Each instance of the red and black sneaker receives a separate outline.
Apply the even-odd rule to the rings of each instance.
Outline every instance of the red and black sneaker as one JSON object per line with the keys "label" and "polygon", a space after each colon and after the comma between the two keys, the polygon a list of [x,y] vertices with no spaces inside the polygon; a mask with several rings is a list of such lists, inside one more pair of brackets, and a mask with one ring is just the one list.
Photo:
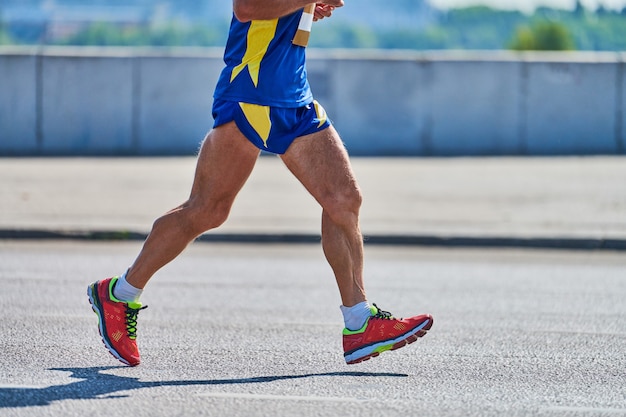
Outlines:
{"label": "red and black sneaker", "polygon": [[135,366],[140,363],[140,354],[136,342],[137,320],[139,310],[147,308],[138,302],[126,302],[116,299],[113,294],[113,289],[119,277],[114,277],[98,281],[90,285],[87,292],[93,311],[97,314],[99,321],[99,331],[105,346],[115,358],[128,365]]}
{"label": "red and black sneaker", "polygon": [[361,329],[354,331],[344,328],[343,333],[343,339],[344,357],[347,364],[355,364],[369,359],[376,356],[385,351],[398,349],[415,341],[420,337],[424,336],[432,326],[433,322],[432,316],[427,314],[403,319],[395,319],[390,312],[381,311],[374,303],[371,308],[372,314]]}

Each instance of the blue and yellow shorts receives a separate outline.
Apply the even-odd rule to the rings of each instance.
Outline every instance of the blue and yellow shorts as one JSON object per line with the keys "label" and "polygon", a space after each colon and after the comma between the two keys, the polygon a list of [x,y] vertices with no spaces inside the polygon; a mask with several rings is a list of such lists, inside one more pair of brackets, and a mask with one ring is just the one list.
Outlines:
{"label": "blue and yellow shorts", "polygon": [[286,108],[265,106],[240,102],[235,102],[220,100],[215,100],[213,107],[214,128],[229,122],[234,121],[244,136],[260,149],[277,154],[283,154],[296,138],[320,131],[331,125],[324,109],[316,100],[305,106],[297,108]]}

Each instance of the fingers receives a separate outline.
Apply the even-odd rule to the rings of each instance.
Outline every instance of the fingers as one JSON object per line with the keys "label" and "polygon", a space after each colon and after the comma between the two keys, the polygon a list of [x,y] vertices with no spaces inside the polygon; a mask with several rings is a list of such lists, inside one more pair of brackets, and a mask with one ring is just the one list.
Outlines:
{"label": "fingers", "polygon": [[322,3],[317,3],[319,4],[323,4],[335,7],[341,7],[344,5],[344,1],[342,0],[326,0]]}
{"label": "fingers", "polygon": [[320,3],[316,4],[316,7],[314,13],[314,21],[329,17],[333,14],[332,13],[336,7],[342,7],[340,6],[344,4],[341,1],[341,5],[337,6],[332,5],[324,3]]}

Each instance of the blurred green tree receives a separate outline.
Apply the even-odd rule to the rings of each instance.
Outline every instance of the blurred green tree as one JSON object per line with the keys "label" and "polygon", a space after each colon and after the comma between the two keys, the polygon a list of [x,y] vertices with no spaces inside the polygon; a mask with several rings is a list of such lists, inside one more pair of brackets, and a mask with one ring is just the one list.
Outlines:
{"label": "blurred green tree", "polygon": [[0,5],[0,45],[7,44],[11,44],[12,42],[8,34],[5,29],[4,19],[3,18],[2,8]]}
{"label": "blurred green tree", "polygon": [[11,44],[13,43],[11,39],[7,33],[3,30],[0,27],[0,45],[6,45]]}
{"label": "blurred green tree", "polygon": [[137,27],[121,28],[109,23],[94,23],[87,28],[58,42],[59,44],[86,46],[84,45],[107,46],[211,46],[222,45],[225,39],[226,27],[206,26],[184,26],[173,23],[152,27]]}
{"label": "blurred green tree", "polygon": [[541,21],[529,26],[522,26],[518,27],[514,34],[513,38],[509,44],[509,49],[518,50],[567,51],[576,49],[573,38],[567,27],[562,23],[551,21]]}
{"label": "blurred green tree", "polygon": [[311,47],[331,48],[335,47],[340,48],[375,48],[379,47],[378,39],[375,32],[369,27],[362,25],[340,25],[332,23],[327,25],[321,30],[316,30],[315,34],[311,38]]}

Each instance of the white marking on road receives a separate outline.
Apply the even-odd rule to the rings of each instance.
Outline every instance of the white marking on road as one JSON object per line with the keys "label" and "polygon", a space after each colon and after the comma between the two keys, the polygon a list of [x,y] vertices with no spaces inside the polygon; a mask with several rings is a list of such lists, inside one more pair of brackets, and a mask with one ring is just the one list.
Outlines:
{"label": "white marking on road", "polygon": [[603,408],[587,407],[565,406],[553,406],[551,407],[544,408],[544,410],[549,411],[559,411],[571,413],[586,413],[621,414],[626,414],[626,409],[622,408]]}
{"label": "white marking on road", "polygon": [[369,400],[363,398],[339,397],[302,396],[279,395],[261,394],[239,393],[225,393],[210,392],[206,393],[196,394],[201,397],[222,398],[232,398],[237,399],[258,400],[285,401],[300,401],[323,402],[364,402]]}
{"label": "white marking on road", "polygon": [[538,333],[558,334],[571,335],[583,335],[600,336],[613,336],[622,337],[626,336],[626,333],[610,332],[595,332],[587,331],[565,330],[530,330],[531,332]]}

